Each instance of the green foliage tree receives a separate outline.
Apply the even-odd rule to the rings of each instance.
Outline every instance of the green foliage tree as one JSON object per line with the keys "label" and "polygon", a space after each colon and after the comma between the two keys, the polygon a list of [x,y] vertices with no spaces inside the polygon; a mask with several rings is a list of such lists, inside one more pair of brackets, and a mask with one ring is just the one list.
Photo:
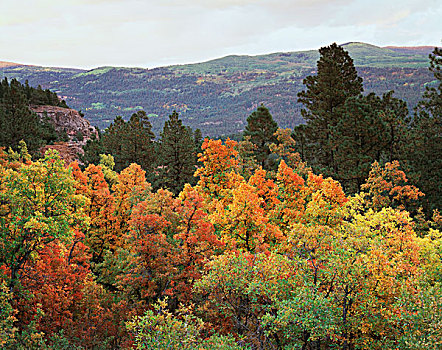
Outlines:
{"label": "green foliage tree", "polygon": [[159,171],[159,183],[160,187],[164,187],[169,189],[176,195],[180,192],[186,183],[194,183],[194,179],[193,175],[196,169],[196,150],[195,143],[198,141],[194,139],[191,129],[183,125],[179,117],[178,113],[174,111],[169,117],[169,121],[166,121],[161,135],[161,139],[159,143],[160,164],[161,168]]}
{"label": "green foliage tree", "polygon": [[100,160],[100,154],[104,154],[105,152],[104,146],[102,140],[102,134],[99,128],[97,137],[94,133],[91,139],[87,140],[86,144],[83,147],[84,154],[80,155],[80,159],[83,163],[87,165],[92,164],[98,164]]}
{"label": "green foliage tree", "polygon": [[2,204],[0,219],[0,265],[6,266],[10,272],[8,285],[11,291],[17,283],[22,269],[33,256],[38,249],[56,239],[65,239],[72,235],[74,226],[80,227],[86,222],[82,210],[84,196],[75,194],[74,182],[70,170],[65,168],[63,162],[54,151],[48,151],[43,160],[35,162],[28,166],[22,166],[16,172],[11,169],[5,171],[1,183],[0,200]]}
{"label": "green foliage tree", "polygon": [[[28,105],[48,105],[69,108],[64,100],[60,101],[56,93],[49,90],[50,89],[43,90],[40,85],[36,88],[31,87],[28,82],[28,80],[26,80],[24,85],[20,83],[15,79],[12,79],[11,82],[19,90],[22,95],[24,95]],[[0,99],[3,93],[8,89],[3,83],[7,81],[6,77],[0,87]]]}
{"label": "green foliage tree", "polygon": [[301,111],[308,124],[295,128],[294,139],[298,142],[297,149],[304,158],[312,165],[315,170],[339,180],[347,192],[356,194],[368,175],[371,165],[374,161],[383,162],[390,162],[396,159],[402,159],[404,147],[408,144],[408,110],[405,102],[392,96],[394,92],[390,91],[379,97],[373,93],[363,96],[362,79],[358,76],[352,60],[345,50],[333,43],[330,47],[320,48],[320,59],[318,63],[318,72],[316,76],[309,76],[304,81],[308,90],[298,93],[299,101],[307,108]]}
{"label": "green foliage tree", "polygon": [[[197,152],[201,150],[202,142],[203,142],[203,138],[201,130],[198,128],[194,131],[193,135],[195,146]],[[197,153],[196,155],[197,158]]]}
{"label": "green foliage tree", "polygon": [[436,80],[437,86],[427,87],[422,100],[415,112],[414,119],[412,123],[412,139],[407,157],[410,164],[414,172],[418,173],[418,180],[417,185],[426,195],[424,202],[428,213],[430,214],[431,210],[442,208],[442,74],[441,70],[442,60],[442,48],[435,48],[433,52],[430,56],[430,71],[433,73]]}
{"label": "green foliage tree", "polygon": [[339,180],[348,193],[356,193],[368,175],[371,165],[375,161],[391,161],[399,158],[407,136],[407,120],[408,110],[404,101],[392,97],[393,91],[389,91],[381,98],[372,93],[366,96],[361,95],[348,98],[345,103],[341,115],[334,128],[333,139],[335,159],[335,178]]}
{"label": "green foliage tree", "polygon": [[112,124],[106,130],[103,134],[101,139],[102,149],[99,142],[90,145],[90,158],[97,162],[96,157],[103,153],[114,155],[115,163],[115,170],[119,172],[133,163],[138,163],[144,170],[152,170],[155,161],[154,154],[154,141],[155,136],[152,131],[152,127],[145,112],[139,111],[133,114],[128,122],[125,122],[121,116],[117,116]]}
{"label": "green foliage tree", "polygon": [[117,173],[113,170],[115,166],[115,162],[113,156],[109,154],[100,154],[100,160],[99,165],[101,166],[104,177],[108,183],[109,187],[111,187],[118,182],[118,177]]}
{"label": "green foliage tree", "polygon": [[115,170],[120,171],[129,165],[133,160],[133,156],[127,152],[127,143],[128,129],[127,124],[121,116],[117,116],[111,124],[105,131],[102,136],[101,142],[103,146],[103,153],[108,153],[113,155],[115,160]]}
{"label": "green foliage tree", "polygon": [[126,142],[123,146],[124,153],[128,155],[127,158],[131,158],[129,162],[125,167],[129,166],[133,162],[137,163],[145,170],[151,170],[155,161],[154,154],[154,142],[155,136],[152,130],[152,126],[145,111],[138,111],[132,115],[127,124]]}
{"label": "green foliage tree", "polygon": [[269,164],[268,157],[270,153],[269,144],[276,142],[274,135],[278,128],[277,124],[274,120],[268,109],[262,104],[247,118],[247,125],[244,132],[244,137],[250,136],[250,141],[257,147],[254,153],[257,161],[264,168],[268,168]]}
{"label": "green foliage tree", "polygon": [[29,102],[26,96],[26,90],[18,81],[14,79],[9,83],[6,78],[1,82],[0,95],[0,145],[10,147],[16,149],[21,140],[25,141],[31,153],[36,154],[39,148],[44,145],[51,143],[57,139],[57,134],[54,128],[47,119],[41,119],[29,109]]}
{"label": "green foliage tree", "polygon": [[323,47],[319,50],[320,58],[317,64],[317,74],[313,76],[309,76],[303,81],[306,86],[306,90],[298,93],[298,102],[304,104],[305,108],[301,112],[303,117],[307,123],[305,133],[309,143],[315,147],[309,152],[307,159],[315,168],[331,176],[337,172],[336,148],[335,139],[335,128],[343,112],[344,105],[348,98],[357,96],[363,91],[362,80],[358,75],[351,58],[346,50],[334,43],[327,47]]}
{"label": "green foliage tree", "polygon": [[410,122],[409,113],[406,102],[393,96],[394,91],[389,91],[383,95],[380,101],[380,106],[379,115],[384,125],[385,130],[384,134],[383,151],[381,158],[382,161],[391,162],[394,160],[403,160],[405,149],[410,141],[409,128]]}
{"label": "green foliage tree", "polygon": [[218,350],[240,350],[249,348],[238,345],[233,337],[214,334],[204,340],[202,337],[204,322],[195,316],[191,308],[181,308],[179,317],[174,316],[167,308],[167,301],[161,301],[154,305],[154,311],[150,310],[146,311],[143,316],[134,317],[131,321],[127,322],[127,329],[134,335],[135,341],[135,349],[159,350],[174,349],[187,349],[191,350],[195,349]]}

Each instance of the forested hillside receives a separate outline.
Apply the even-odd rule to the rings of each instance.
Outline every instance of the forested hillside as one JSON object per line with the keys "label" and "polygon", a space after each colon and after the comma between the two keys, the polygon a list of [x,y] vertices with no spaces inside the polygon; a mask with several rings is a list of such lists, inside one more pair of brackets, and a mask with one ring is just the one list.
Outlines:
{"label": "forested hillside", "polygon": [[[202,63],[149,69],[140,68],[102,67],[88,71],[73,69],[26,66],[12,66],[0,67],[0,74],[23,82],[27,79],[32,86],[40,85],[55,91],[72,107],[83,112],[90,121],[101,128],[107,127],[118,114],[127,121],[134,112],[143,109],[149,115],[155,134],[160,131],[169,114],[175,110],[180,114],[185,124],[201,130],[203,135],[212,136],[235,133],[244,130],[246,117],[262,102],[267,106],[280,126],[292,128],[303,122],[296,94],[303,89],[302,79],[314,72],[319,55],[316,50],[300,52],[292,52],[255,56],[230,56]],[[394,96],[406,101],[410,109],[415,107],[426,86],[435,82],[427,68],[428,56],[432,48],[383,48],[361,43],[343,44],[354,60],[358,73],[364,80],[365,93],[374,92],[379,96],[390,90],[395,90]]]}
{"label": "forested hillside", "polygon": [[64,162],[53,149],[40,158],[31,155],[22,136],[36,148],[45,140],[46,123],[30,111],[27,104],[39,96],[59,105],[57,95],[4,79],[0,91],[0,112],[2,127],[0,155],[0,348],[9,350],[48,349],[253,350],[357,350],[417,350],[442,348],[442,122],[442,49],[435,48],[429,59],[429,72],[435,83],[426,88],[411,119],[405,103],[389,94],[363,94],[363,82],[348,51],[335,44],[320,49],[318,59],[297,95],[306,123],[292,130],[279,128],[268,108],[262,103],[247,117],[241,141],[204,138],[184,124],[177,112],[170,113],[156,139],[147,113],[135,111],[127,122],[118,115],[103,133],[85,144],[84,164]]}
{"label": "forested hillside", "polygon": [[39,148],[53,142],[67,138],[66,132],[62,130],[56,130],[48,115],[39,116],[29,108],[30,106],[47,105],[67,108],[65,101],[59,100],[58,95],[47,89],[43,90],[40,85],[36,88],[30,86],[27,81],[24,85],[13,78],[10,83],[6,77],[0,84],[0,147],[9,147],[16,150],[19,143],[25,141],[32,155],[36,155]]}

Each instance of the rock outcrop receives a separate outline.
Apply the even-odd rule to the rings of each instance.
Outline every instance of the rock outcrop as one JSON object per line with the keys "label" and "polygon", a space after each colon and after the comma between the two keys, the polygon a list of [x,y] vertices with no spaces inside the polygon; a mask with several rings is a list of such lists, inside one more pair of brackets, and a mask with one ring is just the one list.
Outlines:
{"label": "rock outcrop", "polygon": [[41,148],[40,151],[43,155],[48,149],[54,149],[58,151],[61,157],[68,164],[74,161],[81,163],[79,160],[79,155],[84,153],[82,146],[86,144],[87,140],[91,139],[94,135],[98,138],[98,133],[95,127],[92,126],[88,120],[81,116],[79,112],[73,109],[44,105],[39,105],[37,106],[30,106],[30,109],[42,118],[46,116],[49,117],[57,132],[66,132],[69,140],[66,142],[59,142],[53,145],[48,145]]}
{"label": "rock outcrop", "polygon": [[42,118],[46,115],[50,118],[57,132],[66,132],[69,138],[68,144],[74,144],[78,146],[86,145],[87,140],[91,139],[93,135],[98,136],[96,128],[92,126],[88,120],[81,116],[79,112],[73,109],[52,106],[40,105],[38,106],[30,106],[30,109]]}
{"label": "rock outcrop", "polygon": [[80,164],[82,164],[79,158],[79,155],[82,155],[84,152],[81,146],[77,144],[71,144],[64,142],[58,142],[51,145],[47,145],[43,147],[39,150],[43,156],[47,150],[52,149],[56,150],[59,154],[62,159],[64,160],[66,165],[76,161]]}

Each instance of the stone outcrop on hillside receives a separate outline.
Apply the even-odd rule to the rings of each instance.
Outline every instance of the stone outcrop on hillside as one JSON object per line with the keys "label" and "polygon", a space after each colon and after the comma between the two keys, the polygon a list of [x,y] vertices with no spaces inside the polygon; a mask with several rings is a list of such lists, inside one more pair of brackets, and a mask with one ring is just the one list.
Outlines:
{"label": "stone outcrop on hillside", "polygon": [[41,148],[40,151],[43,155],[48,149],[54,149],[58,151],[61,157],[68,164],[74,161],[81,163],[79,160],[79,155],[84,153],[82,146],[86,144],[87,140],[91,139],[94,135],[98,138],[98,133],[95,127],[92,126],[88,120],[81,116],[79,112],[73,109],[43,105],[39,105],[37,106],[30,106],[30,109],[42,118],[47,115],[54,126],[57,132],[61,132],[65,131],[69,138],[68,142],[59,142],[53,145],[48,145]]}
{"label": "stone outcrop on hillside", "polygon": [[59,142],[52,145],[47,145],[43,147],[39,150],[43,156],[47,150],[52,149],[56,150],[59,154],[62,159],[64,160],[66,165],[76,161],[80,164],[83,164],[79,159],[79,155],[82,155],[84,152],[82,147],[78,144],[62,142]]}
{"label": "stone outcrop on hillside", "polygon": [[91,125],[89,121],[80,115],[78,111],[72,109],[53,106],[40,105],[38,106],[30,106],[30,109],[42,118],[46,115],[50,118],[57,132],[61,132],[64,130],[67,134],[69,138],[68,144],[73,144],[79,146],[86,145],[87,140],[91,139],[93,135],[98,136],[96,128]]}

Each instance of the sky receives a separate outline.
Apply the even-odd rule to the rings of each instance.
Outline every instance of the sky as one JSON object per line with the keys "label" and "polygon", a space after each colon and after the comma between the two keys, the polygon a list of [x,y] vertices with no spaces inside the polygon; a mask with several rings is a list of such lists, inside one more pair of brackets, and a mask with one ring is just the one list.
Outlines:
{"label": "sky", "polygon": [[258,54],[316,49],[333,43],[365,42],[380,46],[441,46],[442,32],[442,0],[436,0],[107,0],[0,0],[0,60],[34,65],[85,68],[89,69],[101,66],[129,66],[149,68],[174,64],[199,62],[232,54]]}

